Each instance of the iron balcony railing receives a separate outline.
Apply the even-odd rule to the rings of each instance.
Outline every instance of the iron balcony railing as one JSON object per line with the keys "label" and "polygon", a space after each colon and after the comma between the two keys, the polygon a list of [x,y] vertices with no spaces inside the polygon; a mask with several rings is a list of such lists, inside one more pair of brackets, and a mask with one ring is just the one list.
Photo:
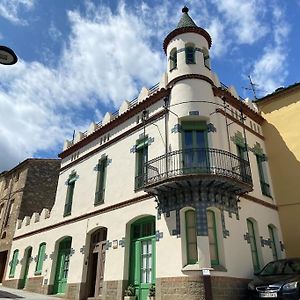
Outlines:
{"label": "iron balcony railing", "polygon": [[168,153],[151,160],[146,163],[145,164],[143,173],[136,177],[136,188],[141,188],[145,186],[157,183],[168,178],[172,178],[172,177],[198,174],[205,175],[217,175],[232,178],[248,185],[252,185],[251,171],[249,162],[229,152],[223,150],[211,148],[193,148],[191,149],[186,149],[174,151]]}

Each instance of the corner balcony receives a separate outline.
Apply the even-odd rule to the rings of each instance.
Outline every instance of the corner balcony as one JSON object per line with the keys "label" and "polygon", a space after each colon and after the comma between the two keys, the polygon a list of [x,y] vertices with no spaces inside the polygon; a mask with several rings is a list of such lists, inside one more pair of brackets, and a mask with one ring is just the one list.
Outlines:
{"label": "corner balcony", "polygon": [[250,166],[249,162],[229,152],[223,150],[211,148],[195,148],[191,149],[177,150],[163,155],[149,161],[145,165],[145,173],[136,178],[136,184],[145,191],[159,196],[168,193],[177,193],[181,190],[189,190],[206,191],[207,194],[211,193],[215,194],[219,193],[223,195],[238,196],[250,191],[253,189]]}

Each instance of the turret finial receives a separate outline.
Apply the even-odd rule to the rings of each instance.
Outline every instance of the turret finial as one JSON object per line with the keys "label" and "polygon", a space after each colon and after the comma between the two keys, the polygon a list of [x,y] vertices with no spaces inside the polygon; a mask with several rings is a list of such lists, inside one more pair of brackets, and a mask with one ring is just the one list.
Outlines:
{"label": "turret finial", "polygon": [[184,6],[182,9],[183,14],[184,13],[188,13],[189,10],[187,6]]}

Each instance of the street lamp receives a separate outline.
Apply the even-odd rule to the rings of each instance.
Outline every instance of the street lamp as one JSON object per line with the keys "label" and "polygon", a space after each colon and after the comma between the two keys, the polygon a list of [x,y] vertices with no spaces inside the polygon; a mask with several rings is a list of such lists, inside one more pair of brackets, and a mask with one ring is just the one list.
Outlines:
{"label": "street lamp", "polygon": [[16,55],[13,50],[5,46],[1,45],[0,46],[0,64],[7,65],[12,65],[16,63],[18,59]]}

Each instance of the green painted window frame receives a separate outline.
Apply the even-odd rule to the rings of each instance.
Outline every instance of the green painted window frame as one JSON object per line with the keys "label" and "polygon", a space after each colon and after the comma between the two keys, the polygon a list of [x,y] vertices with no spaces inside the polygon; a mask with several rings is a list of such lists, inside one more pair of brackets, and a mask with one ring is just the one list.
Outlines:
{"label": "green painted window frame", "polygon": [[96,206],[104,203],[105,189],[106,184],[107,166],[107,155],[99,160],[97,167],[98,168],[97,173],[97,179],[95,196],[94,205]]}
{"label": "green painted window frame", "polygon": [[135,173],[135,190],[137,190],[141,189],[143,185],[143,181],[140,179],[143,179],[143,176],[145,172],[144,168],[144,164],[148,161],[148,135],[144,138],[138,139],[136,142],[136,154]]}
{"label": "green painted window frame", "polygon": [[194,64],[196,63],[195,56],[195,47],[193,46],[186,46],[185,49],[185,54],[186,64]]}
{"label": "green painted window frame", "polygon": [[19,254],[19,250],[17,249],[15,250],[14,250],[12,259],[11,264],[9,275],[9,278],[13,278],[15,276],[15,272],[17,263],[18,256]]}
{"label": "green painted window frame", "polygon": [[35,272],[34,274],[37,275],[41,275],[42,271],[43,264],[44,260],[46,247],[46,243],[44,242],[40,244],[39,247],[37,260]]}
{"label": "green painted window frame", "polygon": [[176,48],[175,48],[171,50],[170,55],[170,71],[171,71],[177,68],[177,55],[178,53]]}
{"label": "green painted window frame", "polygon": [[276,246],[275,230],[274,226],[270,225],[268,225],[268,229],[270,238],[270,244],[272,252],[273,258],[274,260],[278,260],[278,254]]}
{"label": "green painted window frame", "polygon": [[[249,219],[247,219],[247,225],[249,237],[251,254],[252,258],[253,268],[254,268],[254,272],[256,272],[260,271],[260,264],[258,252],[257,243],[257,238],[255,232],[255,226],[253,221]],[[257,265],[255,264],[255,260],[257,261]]]}
{"label": "green painted window frame", "polygon": [[263,163],[264,161],[264,157],[256,154],[256,158],[259,175],[261,190],[262,194],[269,197],[272,197],[270,189],[270,185],[269,185],[266,172],[264,170]]}
{"label": "green painted window frame", "polygon": [[74,191],[75,187],[75,182],[77,178],[77,174],[76,173],[72,173],[69,177],[68,182],[68,186],[67,191],[65,204],[64,208],[64,212],[63,217],[71,215],[72,206],[73,200]]}
{"label": "green painted window frame", "polygon": [[[186,250],[187,264],[196,264],[198,261],[198,256],[197,241],[196,222],[196,214],[195,210],[190,209],[185,212],[185,223],[186,243]],[[192,242],[189,240],[189,236],[188,231],[191,230],[192,230],[196,242]],[[195,248],[193,249],[196,253],[196,257],[190,257],[190,250],[189,252],[190,247],[191,247]],[[189,218],[193,218],[194,222],[194,227],[193,225],[189,225]],[[191,214],[190,216],[188,215]]]}
{"label": "green painted window frame", "polygon": [[[218,243],[217,228],[216,223],[216,219],[215,212],[212,210],[208,209],[207,212],[207,219],[209,214],[212,214],[213,226],[212,225],[213,233],[213,237],[210,237],[209,232],[210,232],[208,229],[209,246],[210,252],[211,254],[213,250],[216,253],[217,259],[213,260],[211,258],[211,264],[212,266],[216,266],[220,265],[219,254]],[[215,244],[211,243],[211,238],[213,238],[215,240]],[[208,228],[209,230],[209,225]]]}

